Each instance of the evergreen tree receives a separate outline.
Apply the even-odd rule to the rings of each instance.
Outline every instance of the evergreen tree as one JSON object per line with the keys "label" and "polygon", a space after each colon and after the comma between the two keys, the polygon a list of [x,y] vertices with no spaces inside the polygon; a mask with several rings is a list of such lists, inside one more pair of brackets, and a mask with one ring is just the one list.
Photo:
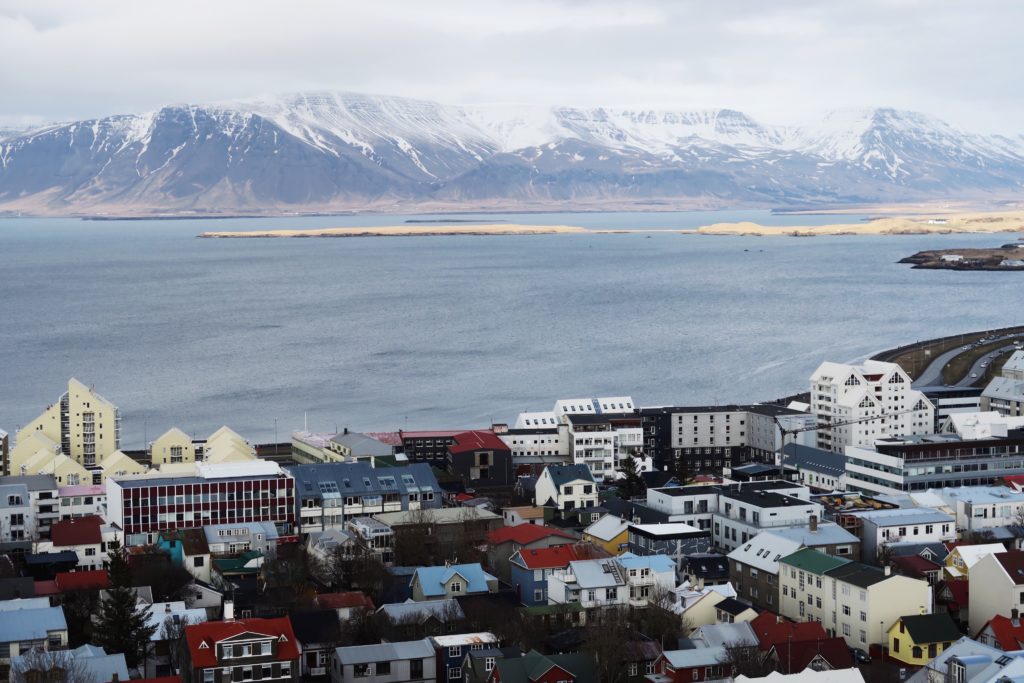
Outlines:
{"label": "evergreen tree", "polygon": [[138,604],[135,592],[132,588],[127,552],[123,548],[110,553],[109,574],[111,586],[106,595],[99,605],[94,632],[94,640],[109,653],[123,653],[129,668],[135,668],[143,662],[151,637],[159,627],[155,624],[151,625],[147,623],[147,609],[142,605]]}
{"label": "evergreen tree", "polygon": [[635,497],[644,495],[646,491],[646,486],[638,471],[635,459],[631,455],[620,462],[621,472],[625,475],[620,486],[623,496],[628,499]]}

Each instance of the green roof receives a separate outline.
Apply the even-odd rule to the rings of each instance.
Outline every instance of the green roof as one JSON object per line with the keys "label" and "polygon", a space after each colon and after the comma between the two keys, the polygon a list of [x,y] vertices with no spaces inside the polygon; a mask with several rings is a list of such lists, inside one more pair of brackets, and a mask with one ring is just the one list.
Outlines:
{"label": "green roof", "polygon": [[811,548],[804,548],[780,559],[779,562],[815,574],[821,575],[828,571],[849,563],[851,560],[831,556]]}
{"label": "green roof", "polygon": [[501,683],[528,683],[541,677],[555,665],[571,674],[574,680],[581,681],[597,681],[594,660],[589,654],[566,654],[546,656],[532,650],[520,657],[512,658],[500,658],[496,661],[495,665],[499,672]]}

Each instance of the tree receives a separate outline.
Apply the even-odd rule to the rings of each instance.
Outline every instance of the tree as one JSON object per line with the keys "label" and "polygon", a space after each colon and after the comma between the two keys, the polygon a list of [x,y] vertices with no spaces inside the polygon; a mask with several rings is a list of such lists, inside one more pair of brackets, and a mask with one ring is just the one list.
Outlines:
{"label": "tree", "polygon": [[620,489],[624,498],[629,499],[643,495],[646,491],[646,486],[639,474],[636,461],[632,456],[629,456],[621,461],[621,470],[625,477],[620,485]]}
{"label": "tree", "polygon": [[181,647],[186,629],[192,622],[187,615],[182,615],[176,619],[171,616],[166,617],[160,627],[160,640],[164,642],[167,649],[167,654],[171,663],[172,667],[177,667],[181,653]]}
{"label": "tree", "polygon": [[686,619],[674,613],[675,595],[672,590],[662,585],[657,584],[651,587],[647,608],[639,610],[636,618],[638,630],[647,637],[659,641],[663,650],[671,650],[676,648],[679,638],[693,629]]}
{"label": "tree", "polygon": [[740,643],[729,643],[724,646],[725,652],[723,656],[719,661],[726,667],[731,667],[731,676],[745,675],[750,678],[757,678],[766,676],[775,670],[774,664],[760,649],[758,645],[748,645]]}
{"label": "tree", "polygon": [[136,594],[131,585],[131,575],[127,553],[123,548],[110,553],[109,574],[111,586],[105,598],[100,600],[94,633],[94,641],[109,653],[123,653],[129,668],[136,668],[143,662],[152,637],[158,628],[156,624],[148,624],[148,609],[138,602]]}
{"label": "tree", "polygon": [[616,606],[594,612],[584,631],[584,651],[592,655],[596,662],[599,679],[602,683],[619,683],[626,680],[628,673],[627,648],[623,646],[634,637],[627,608]]}
{"label": "tree", "polygon": [[12,659],[9,675],[10,683],[97,683],[94,675],[82,661],[76,659],[70,651],[47,651],[37,648],[33,648],[27,652]]}

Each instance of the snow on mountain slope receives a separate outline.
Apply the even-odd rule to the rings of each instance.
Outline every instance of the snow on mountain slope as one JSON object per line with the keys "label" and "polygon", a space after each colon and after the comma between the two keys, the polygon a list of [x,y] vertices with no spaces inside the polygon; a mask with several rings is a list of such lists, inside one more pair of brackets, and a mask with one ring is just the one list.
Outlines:
{"label": "snow on mountain slope", "polygon": [[142,206],[153,209],[276,210],[282,207],[346,208],[421,202],[471,200],[484,203],[683,200],[696,199],[722,205],[921,200],[939,196],[1018,193],[1024,183],[1024,139],[970,134],[921,114],[885,109],[833,113],[814,126],[800,128],[768,126],[733,110],[675,111],[638,109],[513,106],[450,106],[424,100],[337,92],[310,92],[209,106],[175,105],[155,112],[54,125],[0,139],[0,205],[67,212],[105,206]]}

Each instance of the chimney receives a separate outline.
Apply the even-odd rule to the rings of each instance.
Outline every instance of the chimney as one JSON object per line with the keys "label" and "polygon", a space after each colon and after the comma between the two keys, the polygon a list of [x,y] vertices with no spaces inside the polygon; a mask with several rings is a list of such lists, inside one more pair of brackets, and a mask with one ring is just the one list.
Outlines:
{"label": "chimney", "polygon": [[781,614],[777,614],[776,617],[776,624],[780,624],[784,623],[784,619]]}
{"label": "chimney", "polygon": [[891,566],[887,565],[884,568],[884,575],[886,576],[890,576],[891,574]]}
{"label": "chimney", "polygon": [[1011,622],[1014,627],[1019,627],[1020,625],[1019,612],[1019,608],[1011,608]]}
{"label": "chimney", "polygon": [[171,613],[171,610],[170,603],[165,603],[165,613]]}
{"label": "chimney", "polygon": [[343,434],[348,436],[349,430],[346,426],[343,430]]}
{"label": "chimney", "polygon": [[223,604],[223,621],[234,621],[234,606],[233,601],[229,600],[225,600]]}
{"label": "chimney", "polygon": [[816,533],[818,529],[818,519],[816,515],[811,515],[809,518],[809,531],[812,533]]}

